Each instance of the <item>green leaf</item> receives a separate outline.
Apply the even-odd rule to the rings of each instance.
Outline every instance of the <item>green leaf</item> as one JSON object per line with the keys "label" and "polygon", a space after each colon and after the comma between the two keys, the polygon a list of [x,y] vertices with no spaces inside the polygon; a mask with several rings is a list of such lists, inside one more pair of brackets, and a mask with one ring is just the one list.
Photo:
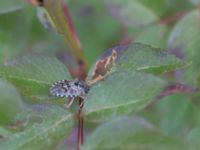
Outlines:
{"label": "green leaf", "polygon": [[5,1],[7,0],[4,0],[0,1],[0,14],[5,13],[11,12],[21,9],[23,7],[23,3],[22,0],[11,0]]}
{"label": "green leaf", "polygon": [[[116,64],[113,65],[111,71],[103,76],[104,80],[92,86],[90,91],[85,100],[85,113],[88,118],[92,120],[99,119],[106,119],[110,117],[115,117],[122,114],[128,114],[132,112],[137,112],[149,104],[155,97],[163,88],[167,83],[160,78],[153,75],[154,74],[162,73],[168,71],[175,69],[180,66],[182,66],[182,62],[173,55],[170,54],[166,51],[159,49],[153,48],[147,45],[137,43],[126,46],[122,46],[111,48],[106,54],[108,55],[110,51],[116,51],[117,54],[115,62]],[[92,78],[92,84],[95,80],[92,76],[95,69],[95,73],[100,73],[93,67],[90,72],[88,76]],[[98,62],[111,59],[105,59],[112,56],[107,57],[104,55]],[[102,63],[101,66],[96,64],[96,68],[103,68],[104,63]],[[111,63],[111,61],[106,61],[107,62],[104,64]],[[115,55],[112,52],[113,60]],[[98,75],[95,76],[98,77]]]}
{"label": "green leaf", "polygon": [[144,0],[136,0],[141,3],[149,9],[155,12],[158,16],[162,16],[164,11],[166,11],[166,7],[165,9],[166,5],[166,0],[161,0],[163,1],[157,0],[150,0],[152,1]]}
{"label": "green leaf", "polygon": [[[18,11],[14,13],[9,13],[4,15],[0,15],[0,62],[2,62],[17,54],[21,53],[26,48],[27,44],[27,25],[25,20],[24,19],[25,16],[23,15],[22,11]],[[23,27],[23,28],[21,27],[22,25]]]}
{"label": "green leaf", "polygon": [[149,9],[144,5],[141,3],[137,1],[131,0],[122,0],[124,1],[118,0],[110,0],[105,2],[107,3],[109,9],[110,9],[111,14],[117,18],[124,24],[128,26],[132,26],[135,27],[148,25],[158,20],[158,18],[154,13],[154,12]]}
{"label": "green leaf", "polygon": [[165,83],[164,81],[158,78],[151,75],[134,72],[126,71],[121,72],[116,72],[110,75],[103,81],[98,83],[92,87],[90,91],[85,100],[85,114],[88,119],[98,120],[101,119],[106,119],[111,116],[115,117],[122,114],[128,114],[132,112],[136,112],[142,109],[149,104],[156,94],[160,92],[163,87],[164,87]]}
{"label": "green leaf", "polygon": [[20,96],[14,87],[8,83],[2,80],[0,80],[0,97],[1,95],[0,102],[0,114],[1,118],[0,121],[0,125],[6,125],[11,122],[11,121],[15,116],[18,113],[22,110],[22,104]]}
{"label": "green leaf", "polygon": [[[146,0],[136,0],[141,3],[153,11],[159,16],[162,18],[164,17],[168,17],[172,16],[177,13],[185,11],[191,8],[192,8],[192,7],[189,2],[188,0],[181,0],[183,1],[177,0],[161,0],[163,1],[157,0],[150,0],[152,1]],[[178,6],[180,7],[177,7]]]}
{"label": "green leaf", "polygon": [[[168,27],[166,25],[158,24],[154,24],[154,25],[147,27],[143,29],[142,30],[139,34],[139,35],[135,37],[135,42],[138,42],[150,45],[154,47],[163,48],[167,45],[165,45],[166,43],[166,39],[168,31]],[[134,36],[132,35],[131,35],[129,36]]]}
{"label": "green leaf", "polygon": [[82,150],[96,150],[109,149],[122,150],[126,149],[137,150],[141,149],[141,150],[145,149],[152,150],[188,150],[188,146],[182,141],[173,137],[168,136],[156,130],[153,126],[143,119],[141,118],[133,118],[123,117],[125,118],[120,118],[113,120],[110,121],[98,127],[88,138],[82,148]]}
{"label": "green leaf", "polygon": [[192,129],[188,135],[187,138],[188,142],[195,148],[193,149],[197,148],[195,149],[200,149],[200,145],[199,141],[200,137],[200,128],[199,127],[195,127],[197,128]]}
{"label": "green leaf", "polygon": [[186,130],[187,130],[192,126],[197,123],[196,118],[199,114],[199,112],[198,108],[196,108],[186,96],[179,94],[173,94],[175,95],[168,96],[157,102],[154,108],[153,107],[154,112],[156,109],[155,115],[159,114],[157,119],[159,120],[159,125],[162,130],[163,131],[168,134],[171,134],[175,136],[181,136],[185,135]]}
{"label": "green leaf", "polygon": [[1,126],[0,127],[0,141],[1,139],[1,138],[5,138],[11,135],[11,132],[5,128]]}
{"label": "green leaf", "polygon": [[54,145],[58,143],[61,140],[68,134],[70,129],[72,126],[73,115],[69,113],[60,107],[56,106],[44,105],[36,105],[31,108],[32,109],[27,109],[22,113],[17,116],[16,122],[21,122],[25,124],[25,129],[22,131],[17,132],[11,135],[5,139],[0,140],[0,145],[1,145],[0,149],[13,150],[36,150],[49,149]]}
{"label": "green leaf", "polygon": [[125,70],[144,72],[148,73],[155,74],[155,75],[171,71],[178,68],[182,67],[187,64],[185,63],[179,59],[174,55],[163,49],[155,48],[145,44],[139,43],[131,43],[133,44],[126,45],[122,45],[116,46],[105,51],[99,59],[93,65],[90,70],[88,74],[87,80],[95,80],[93,79],[100,75],[104,76],[116,70],[121,70],[121,71]]}
{"label": "green leaf", "polygon": [[138,43],[134,43],[134,44],[129,45],[127,50],[122,54],[117,62],[117,67],[119,67],[121,69],[127,69],[129,70],[140,71],[155,74],[160,74],[166,72],[171,71],[182,66],[183,66],[183,62],[181,61],[173,55],[169,53],[169,52],[162,49],[156,48],[154,48],[148,45]]}
{"label": "green leaf", "polygon": [[200,63],[199,58],[200,52],[199,54],[200,40],[200,29],[199,27],[200,23],[199,16],[199,12],[200,11],[196,10],[188,13],[178,22],[172,30],[169,36],[168,44],[170,49],[171,49],[180,55],[180,57],[181,57],[187,61],[192,63],[188,68],[181,73],[181,76],[178,76],[179,80],[183,82],[187,82],[188,84],[192,84],[197,85],[197,78],[199,74],[200,69]]}
{"label": "green leaf", "polygon": [[12,61],[8,61],[5,65],[1,65],[0,68],[0,75],[5,78],[13,84],[14,84],[19,91],[30,98],[34,100],[46,100],[50,98],[49,95],[49,89],[52,83],[58,80],[65,79],[71,79],[71,78],[65,66],[58,61],[55,57],[40,55],[42,54],[29,54],[31,55],[27,55],[17,58],[18,59]]}

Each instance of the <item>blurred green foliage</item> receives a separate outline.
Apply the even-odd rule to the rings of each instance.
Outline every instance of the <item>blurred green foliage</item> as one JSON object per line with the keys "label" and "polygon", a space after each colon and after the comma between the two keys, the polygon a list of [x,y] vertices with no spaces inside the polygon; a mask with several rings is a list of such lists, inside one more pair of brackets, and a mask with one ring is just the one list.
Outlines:
{"label": "blurred green foliage", "polygon": [[[87,135],[85,144],[81,149],[120,149],[179,150],[200,150],[200,93],[184,92],[163,97],[157,101],[156,97],[168,83],[182,83],[198,89],[200,85],[200,63],[199,59],[200,27],[200,0],[101,0],[66,0],[76,31],[81,41],[86,58],[91,68],[87,77],[91,77],[95,69],[95,64],[102,59],[100,55],[104,50],[119,44],[126,44],[132,42],[139,42],[144,44],[131,44],[117,60],[114,71],[106,78],[93,86],[86,98],[85,106],[86,130]],[[37,18],[37,9],[24,1],[16,0],[2,1],[0,3],[0,121],[0,150],[15,149],[37,150],[42,149],[55,149],[59,150],[74,146],[76,132],[72,130],[73,116],[74,110],[67,110],[62,106],[53,104],[56,100],[49,96],[49,87],[53,81],[64,79],[71,79],[70,74],[64,65],[73,65],[73,60],[64,41],[59,34],[45,29]]]}

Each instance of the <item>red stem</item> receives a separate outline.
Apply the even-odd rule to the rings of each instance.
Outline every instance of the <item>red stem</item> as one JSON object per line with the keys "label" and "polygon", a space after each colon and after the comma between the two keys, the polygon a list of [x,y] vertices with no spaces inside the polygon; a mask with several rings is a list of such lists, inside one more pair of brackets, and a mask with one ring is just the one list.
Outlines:
{"label": "red stem", "polygon": [[81,118],[79,118],[78,127],[78,144],[77,147],[78,145],[77,150],[80,150],[81,145],[83,145],[83,117]]}
{"label": "red stem", "polygon": [[84,120],[82,112],[83,104],[82,106],[83,102],[83,99],[80,98],[79,101],[79,106],[80,108],[78,112],[78,129],[77,144],[78,142],[77,146],[77,150],[80,150],[81,146],[82,144],[83,146],[84,138],[84,130],[83,132],[84,128]]}
{"label": "red stem", "polygon": [[178,13],[171,16],[169,16],[160,20],[160,23],[166,25],[167,25],[174,22],[184,16],[187,12],[178,12]]}
{"label": "red stem", "polygon": [[170,85],[165,88],[157,97],[157,99],[160,99],[166,96],[171,95],[175,93],[178,93],[191,94],[199,91],[199,89],[195,87],[190,86],[183,84],[178,83],[176,84]]}
{"label": "red stem", "polygon": [[[79,39],[76,33],[66,5],[64,4],[64,0],[41,0],[44,1],[44,7],[47,11],[50,16],[56,27],[56,30],[62,35],[63,35],[65,40],[69,47],[69,49],[76,59],[78,65],[78,69],[73,72],[75,72],[75,76],[73,76],[82,80],[85,80],[87,71],[87,64],[86,59],[83,53]],[[80,97],[79,102],[78,121],[78,126],[77,145],[77,149],[80,150],[81,146],[83,143],[84,131],[83,133],[84,127],[84,120],[82,110],[83,106],[82,104],[84,100],[81,98]]]}

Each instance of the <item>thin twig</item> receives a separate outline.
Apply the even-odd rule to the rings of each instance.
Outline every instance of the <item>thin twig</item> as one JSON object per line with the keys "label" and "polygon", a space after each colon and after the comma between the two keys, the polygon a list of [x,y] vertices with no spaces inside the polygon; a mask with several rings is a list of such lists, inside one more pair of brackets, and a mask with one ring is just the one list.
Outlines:
{"label": "thin twig", "polygon": [[199,89],[195,87],[189,86],[184,84],[178,83],[174,84],[171,84],[165,87],[162,91],[162,92],[158,94],[155,98],[147,107],[148,108],[150,107],[156,102],[167,96],[174,94],[181,93],[186,95],[189,96],[195,93],[199,92]]}
{"label": "thin twig", "polygon": [[77,150],[80,150],[81,146],[82,144],[83,146],[84,138],[84,130],[83,132],[84,128],[84,120],[82,112],[83,104],[83,100],[81,97],[79,100],[79,106],[80,108],[78,114],[78,134],[77,139],[78,143],[77,146]]}
{"label": "thin twig", "polygon": [[178,20],[186,14],[188,12],[178,12],[178,13],[171,16],[169,16],[160,20],[159,22],[162,24],[167,25],[172,23]]}
{"label": "thin twig", "polygon": [[[82,80],[85,80],[87,71],[87,65],[86,60],[83,53],[79,39],[76,33],[71,19],[66,5],[64,5],[64,1],[62,0],[44,0],[44,8],[46,9],[50,16],[52,20],[55,25],[56,29],[60,34],[64,36],[65,41],[69,47],[72,54],[75,58],[77,62],[78,68],[76,72],[76,77],[77,77]],[[77,149],[80,150],[81,146],[82,144],[83,146],[84,136],[84,131],[83,133],[84,127],[84,120],[82,112],[83,105],[83,101],[85,101],[81,98],[79,98],[79,108],[80,106],[78,113],[78,125],[77,144]]]}
{"label": "thin twig", "polygon": [[157,99],[160,99],[164,97],[175,93],[179,93],[192,94],[199,91],[199,89],[194,87],[179,83],[171,85],[170,85],[165,88],[157,97]]}
{"label": "thin twig", "polygon": [[87,70],[87,65],[86,60],[83,53],[79,40],[75,31],[69,14],[67,8],[67,6],[63,4],[63,1],[59,0],[44,0],[44,8],[46,9],[50,16],[52,20],[55,25],[57,31],[62,35],[63,35],[64,39],[68,46],[71,53],[72,53],[76,60],[79,65],[80,61],[85,67]]}

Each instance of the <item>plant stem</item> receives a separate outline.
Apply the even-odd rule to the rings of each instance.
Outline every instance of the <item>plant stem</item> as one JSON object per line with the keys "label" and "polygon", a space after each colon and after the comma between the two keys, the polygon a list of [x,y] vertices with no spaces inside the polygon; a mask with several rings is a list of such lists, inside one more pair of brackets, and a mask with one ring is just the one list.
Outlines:
{"label": "plant stem", "polygon": [[84,120],[82,112],[82,109],[83,105],[80,105],[83,103],[83,99],[80,98],[79,101],[79,106],[80,108],[78,114],[78,129],[77,144],[78,142],[77,146],[77,150],[80,150],[81,146],[82,144],[83,146],[84,138],[84,130],[83,132],[84,128]]}
{"label": "plant stem", "polygon": [[80,63],[84,65],[85,71],[85,73],[87,69],[87,65],[86,60],[83,53],[79,39],[74,29],[74,27],[67,9],[67,7],[68,6],[64,5],[63,1],[59,0],[44,0],[44,7],[47,11],[48,12],[57,31],[62,35],[63,35],[64,39],[68,46],[71,53],[72,53],[76,60],[79,65]]}
{"label": "plant stem", "polygon": [[[70,51],[75,58],[78,66],[77,73],[76,77],[77,77],[82,80],[85,80],[87,71],[87,65],[86,60],[83,53],[79,39],[74,29],[74,27],[72,21],[68,12],[67,6],[65,5],[63,0],[44,0],[44,8],[46,9],[49,14],[56,29],[60,34],[64,36],[65,41],[69,47],[70,49]],[[78,112],[78,125],[77,144],[77,150],[80,150],[82,143],[83,145],[84,137],[84,131],[83,133],[84,127],[84,120],[82,112],[83,105],[82,105],[84,100],[81,98],[79,98],[79,108],[80,108]]]}
{"label": "plant stem", "polygon": [[163,89],[163,90],[157,97],[157,99],[160,99],[166,96],[171,95],[175,93],[179,93],[190,94],[194,93],[199,92],[199,89],[195,87],[189,86],[184,84],[178,83],[170,85],[169,85]]}
{"label": "plant stem", "polygon": [[168,25],[178,20],[186,14],[188,12],[178,12],[178,13],[171,16],[169,16],[165,18],[164,18],[159,21],[161,24]]}

